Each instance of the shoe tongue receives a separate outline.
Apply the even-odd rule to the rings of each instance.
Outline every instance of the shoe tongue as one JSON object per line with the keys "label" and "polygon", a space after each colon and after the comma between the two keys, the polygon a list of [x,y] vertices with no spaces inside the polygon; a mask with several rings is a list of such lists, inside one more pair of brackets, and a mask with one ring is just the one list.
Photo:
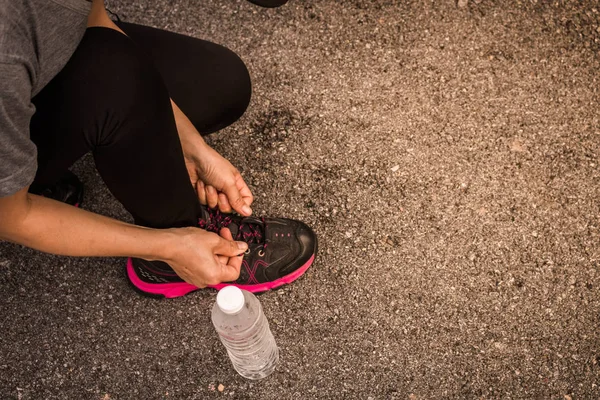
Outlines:
{"label": "shoe tongue", "polygon": [[207,208],[201,205],[200,210],[199,220],[201,220],[205,221],[206,225],[210,223],[210,215]]}
{"label": "shoe tongue", "polygon": [[236,235],[237,235],[239,230],[239,226],[234,222],[231,222],[227,227],[231,232],[233,238],[235,239]]}

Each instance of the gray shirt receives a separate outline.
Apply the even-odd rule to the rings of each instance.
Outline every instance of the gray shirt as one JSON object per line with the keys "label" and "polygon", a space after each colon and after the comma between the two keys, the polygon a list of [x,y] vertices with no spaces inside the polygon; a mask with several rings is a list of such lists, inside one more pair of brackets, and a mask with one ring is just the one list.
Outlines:
{"label": "gray shirt", "polygon": [[37,153],[35,145],[30,141],[29,124],[35,109],[31,100],[64,66],[75,50],[85,31],[91,4],[85,0],[0,0],[0,197],[8,196],[27,186],[33,181],[37,168]]}

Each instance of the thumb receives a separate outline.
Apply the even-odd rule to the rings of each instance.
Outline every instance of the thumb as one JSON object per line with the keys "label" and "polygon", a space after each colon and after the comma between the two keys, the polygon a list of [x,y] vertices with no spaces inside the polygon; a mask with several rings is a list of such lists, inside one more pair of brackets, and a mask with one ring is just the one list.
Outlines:
{"label": "thumb", "polygon": [[[234,240],[232,236],[231,231],[227,228],[221,228],[220,232],[219,230],[219,235],[223,238],[227,240],[232,241]],[[230,258],[225,256],[221,255],[216,256],[218,257],[220,263],[225,265],[228,264],[229,259]]]}
{"label": "thumb", "polygon": [[231,185],[224,191],[227,196],[229,203],[233,209],[241,215],[246,216],[251,216],[252,212],[251,208],[247,205],[243,198],[241,194],[235,185]]}
{"label": "thumb", "polygon": [[228,240],[220,238],[219,242],[215,248],[215,252],[217,255],[221,255],[229,257],[233,257],[238,256],[247,250],[248,246],[246,242]]}

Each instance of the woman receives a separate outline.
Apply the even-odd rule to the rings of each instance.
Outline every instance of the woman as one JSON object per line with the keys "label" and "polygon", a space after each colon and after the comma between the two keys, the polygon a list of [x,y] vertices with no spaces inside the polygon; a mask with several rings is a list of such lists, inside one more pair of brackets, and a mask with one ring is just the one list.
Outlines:
{"label": "woman", "polygon": [[[253,292],[268,290],[296,279],[311,265],[316,253],[316,236],[303,222],[286,219],[251,217],[252,193],[237,169],[204,142],[201,135],[222,129],[241,117],[249,102],[251,90],[247,68],[234,53],[213,43],[134,24],[115,23],[108,17],[102,0],[0,0],[0,18],[0,238],[47,252],[72,256],[128,256],[127,271],[131,282],[144,293],[175,298],[202,287],[222,287],[228,281]],[[88,151],[92,152],[100,175],[115,196],[133,216],[135,226],[72,207],[81,200],[81,184],[67,169]],[[254,0],[262,5],[272,6],[286,1]]]}

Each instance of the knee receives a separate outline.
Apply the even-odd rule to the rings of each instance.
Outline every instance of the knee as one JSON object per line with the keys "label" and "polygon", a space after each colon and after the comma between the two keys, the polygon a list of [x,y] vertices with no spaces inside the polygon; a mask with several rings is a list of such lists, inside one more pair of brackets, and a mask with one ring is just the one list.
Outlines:
{"label": "knee", "polygon": [[121,37],[119,41],[114,43],[106,50],[109,52],[108,56],[103,58],[104,80],[104,86],[103,91],[109,100],[110,108],[114,113],[122,114],[118,117],[125,119],[141,113],[148,115],[156,115],[167,104],[170,111],[169,93],[160,73],[149,56],[127,37]]}
{"label": "knee", "polygon": [[235,122],[244,114],[250,103],[252,91],[251,78],[248,70],[245,64],[237,54],[227,48],[214,44],[219,55],[212,60],[211,85],[212,89],[204,108],[196,113],[192,111],[192,115],[188,115],[201,134],[208,134],[219,130]]}
{"label": "knee", "polygon": [[232,100],[231,109],[233,121],[232,122],[238,119],[243,115],[250,103],[252,91],[251,78],[248,70],[245,64],[238,55],[231,51],[230,51],[230,75],[229,84],[232,85],[228,88]]}
{"label": "knee", "polygon": [[[88,30],[84,39],[90,42],[85,46],[79,46],[91,50],[94,54],[79,54],[75,62],[80,64],[77,69],[79,76],[78,83],[82,84],[81,91],[87,96],[86,104],[93,103],[87,109],[96,116],[101,115],[106,115],[107,119],[117,124],[143,113],[147,115],[155,115],[166,105],[170,107],[168,91],[158,71],[148,56],[127,37],[119,32],[106,28],[93,28]],[[109,131],[111,126],[105,126]]]}
{"label": "knee", "polygon": [[[143,130],[141,125],[155,123],[150,116],[165,120],[166,125],[172,117],[168,91],[159,73],[148,57],[137,48],[129,38],[118,32],[107,28],[89,28],[77,49],[63,69],[44,89],[39,96],[49,93],[52,97],[45,108],[45,115],[64,129],[80,130],[85,128],[85,138],[90,148],[111,143],[121,131],[135,132]],[[141,128],[134,129],[136,124]]]}

